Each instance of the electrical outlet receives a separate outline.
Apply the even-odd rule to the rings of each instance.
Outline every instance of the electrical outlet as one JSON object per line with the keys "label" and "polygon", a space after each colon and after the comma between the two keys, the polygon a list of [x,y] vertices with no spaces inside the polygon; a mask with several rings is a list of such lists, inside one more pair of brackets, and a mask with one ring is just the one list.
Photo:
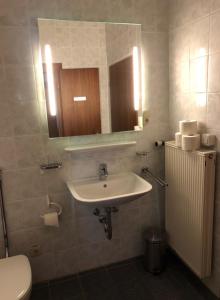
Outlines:
{"label": "electrical outlet", "polygon": [[30,249],[30,256],[33,257],[40,256],[41,254],[41,249],[40,245],[34,244],[36,245],[32,245]]}

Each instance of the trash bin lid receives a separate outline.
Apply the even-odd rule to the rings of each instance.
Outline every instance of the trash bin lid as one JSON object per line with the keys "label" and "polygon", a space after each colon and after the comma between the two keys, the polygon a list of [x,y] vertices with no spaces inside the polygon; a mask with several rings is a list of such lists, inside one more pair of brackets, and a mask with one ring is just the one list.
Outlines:
{"label": "trash bin lid", "polygon": [[150,243],[155,243],[164,242],[166,239],[166,232],[163,230],[159,228],[155,228],[151,227],[153,228],[149,228],[145,231],[144,235],[144,239],[147,241],[152,242]]}

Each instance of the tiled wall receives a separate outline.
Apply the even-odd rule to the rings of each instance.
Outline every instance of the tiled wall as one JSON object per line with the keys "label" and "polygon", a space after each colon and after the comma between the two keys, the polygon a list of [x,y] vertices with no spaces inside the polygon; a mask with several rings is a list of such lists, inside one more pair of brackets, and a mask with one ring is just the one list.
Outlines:
{"label": "tiled wall", "polygon": [[[74,204],[67,191],[64,183],[65,179],[78,178],[96,175],[99,162],[107,162],[110,173],[131,170],[138,172],[145,163],[135,156],[136,150],[150,150],[148,163],[155,173],[163,172],[163,151],[152,148],[155,139],[166,139],[168,135],[168,64],[167,5],[166,0],[84,0],[80,1],[72,0],[0,0],[0,160],[0,166],[4,171],[4,191],[9,233],[11,255],[25,253],[30,257],[35,282],[81,271],[137,255],[142,252],[141,232],[147,225],[159,222],[158,207],[162,193],[156,186],[153,193],[132,204],[121,207],[120,212],[113,218],[113,240],[109,242],[105,239],[103,230],[97,219],[92,214],[91,209]],[[150,120],[141,133],[122,133],[105,136],[80,137],[48,140],[48,134],[44,101],[37,80],[38,54],[37,17],[47,18],[141,23],[144,54],[145,59],[146,93],[150,115]],[[63,150],[65,146],[78,143],[100,142],[110,140],[137,139],[137,146],[123,150],[87,152],[75,155],[67,155]],[[53,200],[62,204],[64,208],[59,229],[44,227],[39,216],[46,211],[45,198],[48,193]],[[63,161],[64,166],[61,170],[48,172],[41,174],[38,164],[52,159],[59,159]],[[30,248],[36,244],[40,246],[40,256],[31,257]],[[2,241],[0,247],[2,251]]]}
{"label": "tiled wall", "polygon": [[216,186],[215,209],[214,232],[214,249],[213,274],[211,278],[205,281],[210,288],[220,297],[220,229],[220,200],[219,179],[220,174],[219,161],[220,121],[219,117],[220,109],[220,0],[195,0],[191,1],[185,0],[170,0],[170,32],[169,36],[170,60],[170,122],[172,135],[178,130],[178,121],[182,119],[197,119],[200,123],[200,128],[201,132],[210,132],[217,135],[217,147],[218,153]]}

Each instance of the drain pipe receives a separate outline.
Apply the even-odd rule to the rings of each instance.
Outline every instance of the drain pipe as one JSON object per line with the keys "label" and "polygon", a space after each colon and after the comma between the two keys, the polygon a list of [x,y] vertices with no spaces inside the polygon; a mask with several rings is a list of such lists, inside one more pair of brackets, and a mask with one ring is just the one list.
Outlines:
{"label": "drain pipe", "polygon": [[3,230],[3,234],[5,250],[5,257],[7,258],[9,255],[9,245],[8,240],[7,227],[5,211],[3,195],[2,175],[2,170],[0,170],[0,205],[1,215]]}
{"label": "drain pipe", "polygon": [[110,240],[112,239],[112,213],[115,213],[119,211],[118,208],[114,207],[108,207],[104,208],[101,209],[105,211],[102,214],[99,208],[94,209],[93,214],[98,217],[99,217],[99,221],[102,225],[103,223],[105,234],[107,239]]}
{"label": "drain pipe", "polygon": [[112,239],[112,222],[111,218],[112,208],[109,207],[105,209],[106,215],[104,224],[104,228],[107,239],[110,240]]}

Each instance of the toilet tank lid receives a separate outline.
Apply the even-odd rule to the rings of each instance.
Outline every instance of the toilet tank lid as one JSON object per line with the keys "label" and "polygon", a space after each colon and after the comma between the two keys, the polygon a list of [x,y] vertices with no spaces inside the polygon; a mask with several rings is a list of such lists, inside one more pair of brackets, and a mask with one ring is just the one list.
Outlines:
{"label": "toilet tank lid", "polygon": [[19,300],[27,294],[31,288],[32,280],[31,269],[29,261],[27,257],[23,255],[16,256],[3,259],[0,259],[0,294],[3,300],[10,300],[14,299]]}

